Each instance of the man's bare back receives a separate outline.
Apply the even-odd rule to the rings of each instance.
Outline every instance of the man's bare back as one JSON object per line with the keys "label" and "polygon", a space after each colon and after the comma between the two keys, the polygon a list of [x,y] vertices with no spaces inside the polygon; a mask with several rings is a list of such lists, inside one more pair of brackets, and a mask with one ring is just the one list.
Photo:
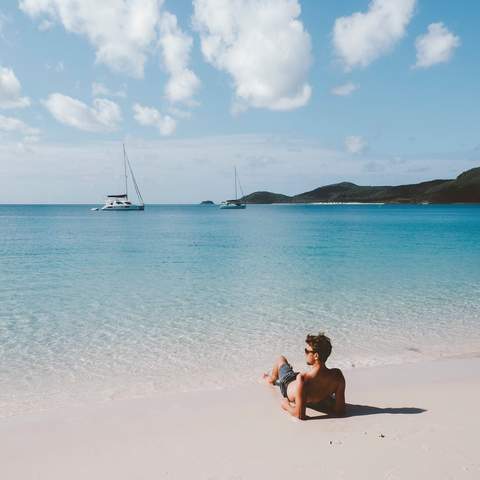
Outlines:
{"label": "man's bare back", "polygon": [[265,381],[270,384],[278,384],[285,398],[282,403],[282,408],[301,420],[306,418],[305,411],[307,404],[317,404],[324,401],[331,414],[341,415],[345,414],[345,380],[341,370],[335,368],[331,369],[326,367],[325,362],[331,350],[330,340],[322,334],[315,336],[311,335],[307,336],[307,348],[305,348],[306,361],[312,368],[307,372],[302,373],[294,372],[287,359],[281,355],[273,367],[271,374],[264,374]]}
{"label": "man's bare back", "polygon": [[[323,369],[316,371],[312,370],[308,372],[298,374],[296,379],[290,383],[287,388],[287,397],[290,402],[294,402],[301,382],[303,382],[303,387],[305,391],[305,403],[310,404],[320,403],[326,400],[335,400],[335,407],[339,407],[342,402],[341,397],[343,394],[343,405],[344,403],[345,379],[340,369],[328,369],[325,365]],[[338,414],[343,414],[344,404],[342,409],[335,408]]]}

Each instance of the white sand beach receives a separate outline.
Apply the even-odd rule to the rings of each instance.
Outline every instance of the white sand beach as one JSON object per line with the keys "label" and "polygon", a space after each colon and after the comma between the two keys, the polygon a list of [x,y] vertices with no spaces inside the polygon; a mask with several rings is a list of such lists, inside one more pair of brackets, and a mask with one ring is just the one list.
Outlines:
{"label": "white sand beach", "polygon": [[5,480],[144,479],[255,479],[320,478],[324,476],[331,479],[480,479],[478,447],[480,388],[480,356],[471,358],[456,358],[421,363],[350,370],[346,372],[348,412],[346,418],[333,418],[309,409],[310,420],[300,421],[292,418],[280,409],[280,394],[276,388],[260,384],[229,390],[189,393],[156,398],[113,401],[107,404],[7,418],[0,421],[0,477]]}

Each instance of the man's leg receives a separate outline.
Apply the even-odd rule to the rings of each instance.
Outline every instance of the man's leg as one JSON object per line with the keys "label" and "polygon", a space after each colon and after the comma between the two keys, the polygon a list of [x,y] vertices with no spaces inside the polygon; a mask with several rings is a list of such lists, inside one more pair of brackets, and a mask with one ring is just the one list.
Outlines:
{"label": "man's leg", "polygon": [[287,364],[288,364],[288,360],[284,356],[280,356],[275,363],[272,368],[272,370],[271,374],[264,373],[263,377],[266,382],[270,384],[273,384],[278,380],[279,376],[279,370],[282,365]]}

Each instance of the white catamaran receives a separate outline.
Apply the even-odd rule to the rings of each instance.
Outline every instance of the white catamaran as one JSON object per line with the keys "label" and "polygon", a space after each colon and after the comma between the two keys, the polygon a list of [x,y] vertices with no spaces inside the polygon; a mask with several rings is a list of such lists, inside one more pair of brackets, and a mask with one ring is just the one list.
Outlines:
{"label": "white catamaran", "polygon": [[223,209],[244,209],[246,208],[246,204],[240,200],[238,199],[237,188],[237,183],[242,193],[242,197],[244,196],[242,187],[238,178],[236,167],[234,167],[235,187],[235,199],[225,201],[220,204],[220,208]]}
{"label": "white catamaran", "polygon": [[[144,202],[139,189],[131,166],[125,149],[125,145],[123,145],[124,174],[125,178],[125,193],[121,194],[107,196],[105,204],[101,209],[103,211],[130,211],[134,210],[139,211],[143,211],[145,207]],[[139,203],[134,205],[128,198],[128,172],[130,172],[131,179],[137,195]]]}

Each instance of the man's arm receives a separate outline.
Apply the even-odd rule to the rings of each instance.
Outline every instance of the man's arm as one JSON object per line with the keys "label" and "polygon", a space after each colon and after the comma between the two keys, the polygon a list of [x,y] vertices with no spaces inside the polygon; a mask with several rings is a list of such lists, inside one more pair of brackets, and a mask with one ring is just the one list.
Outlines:
{"label": "man's arm", "polygon": [[334,413],[339,416],[343,416],[345,413],[345,379],[340,371],[340,376],[337,387],[335,391],[335,400]]}
{"label": "man's arm", "polygon": [[301,420],[305,420],[306,418],[305,412],[306,408],[305,397],[305,386],[303,376],[299,374],[296,381],[297,385],[294,403],[293,405],[289,402],[288,398],[285,398],[282,403],[282,408],[288,412],[293,416],[298,418]]}

